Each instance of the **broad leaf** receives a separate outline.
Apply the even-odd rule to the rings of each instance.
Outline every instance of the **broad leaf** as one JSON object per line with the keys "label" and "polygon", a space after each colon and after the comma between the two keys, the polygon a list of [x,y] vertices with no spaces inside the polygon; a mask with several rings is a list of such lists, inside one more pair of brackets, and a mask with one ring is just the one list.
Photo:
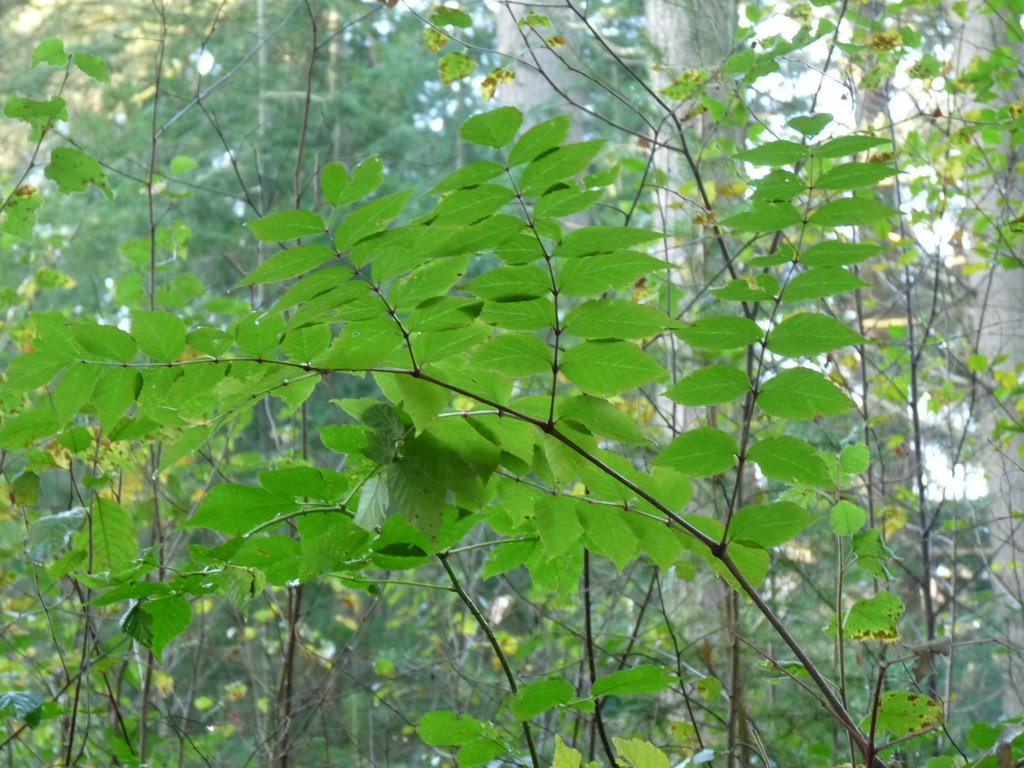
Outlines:
{"label": "broad leaf", "polygon": [[533,126],[522,135],[510,153],[508,163],[510,167],[529,162],[560,145],[567,138],[570,126],[570,118],[566,115],[559,116]]}
{"label": "broad leaf", "polygon": [[157,362],[171,362],[177,360],[184,350],[186,343],[186,328],[184,322],[177,316],[167,312],[137,310],[132,313],[132,334],[141,352]]}
{"label": "broad leaf", "polygon": [[612,396],[665,378],[668,374],[653,358],[632,343],[617,341],[589,341],[570,348],[563,353],[561,361],[561,371],[568,379],[576,384],[586,393],[599,396]]}
{"label": "broad leaf", "polygon": [[567,234],[556,248],[553,255],[556,257],[567,258],[607,253],[649,243],[662,237],[661,233],[650,230],[622,227],[589,226],[574,230]]}
{"label": "broad leaf", "polygon": [[30,522],[25,541],[25,553],[29,562],[41,565],[58,555],[68,544],[73,533],[80,529],[87,519],[86,509],[80,507],[75,507],[66,511],[41,517]]}
{"label": "broad leaf", "polygon": [[579,423],[595,434],[629,444],[643,445],[651,442],[641,431],[635,419],[625,413],[607,400],[586,395],[581,395],[559,401],[557,414],[559,419],[565,419]]}
{"label": "broad leaf", "polygon": [[147,600],[136,603],[122,619],[121,628],[123,632],[151,651],[159,661],[162,657],[162,652],[171,641],[187,629],[191,622],[192,612],[189,602],[181,596],[171,596],[152,600]]}
{"label": "broad leaf", "polygon": [[636,339],[659,335],[665,328],[677,324],[658,308],[648,305],[642,305],[623,300],[609,299],[599,299],[579,305],[566,316],[563,325],[564,331],[579,337],[590,339]]}
{"label": "broad leaf", "polygon": [[599,140],[565,145],[532,159],[524,170],[519,180],[519,188],[524,195],[531,196],[541,195],[557,182],[575,176],[583,171],[605,142]]}
{"label": "broad leaf", "polygon": [[[911,734],[929,730],[940,726],[944,720],[944,709],[941,701],[924,696],[920,692],[888,691],[881,695],[874,721],[877,731],[890,733],[897,737],[904,737]],[[872,725],[870,716],[861,726],[867,730]]]}
{"label": "broad leaf", "polygon": [[568,496],[556,495],[543,497],[535,506],[534,513],[537,529],[541,543],[548,559],[554,558],[563,554],[581,538],[583,531],[575,511],[577,500]]}
{"label": "broad leaf", "polygon": [[815,186],[821,189],[840,190],[849,190],[874,186],[884,179],[897,175],[899,171],[893,167],[880,163],[866,163],[852,162],[833,167],[815,181]]}
{"label": "broad leaf", "polygon": [[466,120],[460,128],[459,135],[466,141],[483,146],[498,148],[504,147],[513,140],[523,121],[523,115],[519,110],[513,107],[502,107],[491,111],[475,115]]}
{"label": "broad leaf", "polygon": [[291,210],[277,212],[256,220],[251,221],[245,224],[259,241],[272,243],[298,239],[306,237],[325,233],[326,229],[324,222],[319,216],[311,212],[302,210]]}
{"label": "broad leaf", "polygon": [[850,135],[835,138],[826,141],[811,150],[814,156],[821,158],[832,158],[853,155],[880,146],[891,145],[890,139],[865,135]]}
{"label": "broad leaf", "polygon": [[778,417],[796,419],[813,419],[845,413],[854,407],[855,403],[841,390],[819,372],[804,368],[794,368],[783,370],[762,386],[757,401],[759,407],[767,414]]}
{"label": "broad leaf", "polygon": [[569,702],[575,696],[575,690],[571,684],[560,678],[536,681],[520,688],[516,695],[511,698],[509,706],[517,720],[524,721],[529,720],[555,707]]}
{"label": "broad leaf", "polygon": [[277,517],[294,511],[297,507],[294,497],[272,493],[264,488],[225,483],[212,487],[200,503],[195,514],[182,525],[189,528],[202,527],[231,535],[241,535]]}
{"label": "broad leaf", "polygon": [[689,476],[711,476],[727,471],[736,465],[739,448],[733,436],[726,432],[713,428],[698,428],[680,435],[654,459],[654,465],[669,468]]}
{"label": "broad leaf", "polygon": [[767,233],[776,232],[799,224],[804,220],[801,212],[791,204],[787,202],[755,202],[749,210],[734,215],[722,221],[722,225],[730,228],[738,232],[754,232]]}
{"label": "broad leaf", "polygon": [[871,285],[842,267],[821,267],[805,271],[797,275],[786,284],[782,297],[783,301],[797,301],[812,300],[864,288]]}
{"label": "broad leaf", "polygon": [[807,313],[799,313],[784,320],[770,333],[767,344],[768,351],[786,357],[809,356],[838,349],[848,345],[864,343],[867,339],[833,318],[823,314]]}
{"label": "broad leaf", "polygon": [[904,611],[904,604],[896,594],[884,591],[872,597],[859,600],[852,605],[843,620],[843,637],[848,640],[894,642],[901,638],[897,625]]}
{"label": "broad leaf", "polygon": [[113,198],[113,193],[108,186],[105,174],[99,162],[89,155],[77,149],[69,147],[57,147],[51,154],[50,161],[43,173],[46,177],[56,182],[61,192],[67,194],[74,192],[84,192],[90,184],[95,186],[104,192],[108,198]]}
{"label": "broad leaf", "polygon": [[598,678],[592,686],[592,695],[596,697],[613,695],[617,696],[658,693],[672,686],[677,679],[666,666],[656,665],[645,665],[623,670]]}
{"label": "broad leaf", "polygon": [[833,485],[833,479],[826,464],[809,443],[800,439],[789,436],[763,438],[747,450],[747,459],[756,462],[766,477],[787,483],[826,487]]}
{"label": "broad leaf", "polygon": [[761,341],[763,334],[761,328],[754,322],[746,318],[722,316],[703,318],[676,330],[676,335],[692,347],[699,349],[724,350],[743,347]]}
{"label": "broad leaf", "polygon": [[860,507],[846,500],[840,500],[833,507],[830,513],[830,524],[835,534],[839,536],[847,536],[857,532],[865,525],[868,519],[867,513]]}
{"label": "broad leaf", "polygon": [[728,530],[729,540],[767,549],[780,545],[790,540],[816,521],[818,517],[797,504],[787,501],[774,503],[746,506],[739,509],[731,519]]}
{"label": "broad leaf", "polygon": [[558,273],[557,280],[560,292],[570,296],[593,296],[628,285],[649,274],[655,273],[666,268],[665,263],[651,256],[633,251],[621,251],[617,252],[590,256],[585,259],[572,259],[561,263]]}
{"label": "broad leaf", "polygon": [[898,214],[895,210],[872,199],[855,197],[830,201],[811,213],[810,223],[824,227],[851,226],[869,226],[887,220]]}
{"label": "broad leaf", "polygon": [[473,364],[484,369],[516,376],[522,376],[550,372],[553,364],[553,353],[548,345],[535,336],[519,334],[502,334],[483,343],[472,357]]}
{"label": "broad leaf", "polygon": [[318,245],[303,245],[279,252],[260,265],[237,285],[242,286],[278,282],[302,275],[335,258],[336,254],[332,249]]}
{"label": "broad leaf", "polygon": [[836,267],[860,263],[883,251],[882,246],[876,243],[852,243],[837,241],[824,241],[809,247],[800,253],[799,258],[800,263],[812,267]]}
{"label": "broad leaf", "polygon": [[665,393],[667,397],[683,405],[692,406],[712,405],[731,401],[749,392],[751,388],[750,381],[746,373],[738,368],[720,365],[709,365],[698,370],[679,381]]}

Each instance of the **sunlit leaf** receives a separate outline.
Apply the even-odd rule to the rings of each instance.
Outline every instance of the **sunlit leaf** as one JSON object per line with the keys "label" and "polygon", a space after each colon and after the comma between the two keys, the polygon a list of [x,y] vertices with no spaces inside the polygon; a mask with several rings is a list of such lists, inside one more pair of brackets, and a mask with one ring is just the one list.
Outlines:
{"label": "sunlit leaf", "polygon": [[862,641],[872,640],[886,642],[895,642],[901,638],[897,625],[904,612],[904,604],[898,596],[890,592],[883,591],[874,596],[859,600],[852,605],[843,620],[843,634],[846,639]]}
{"label": "sunlit leaf", "polygon": [[667,467],[688,476],[711,476],[727,471],[736,465],[739,448],[734,437],[728,433],[718,429],[705,427],[691,430],[674,439],[654,460],[654,465]]}

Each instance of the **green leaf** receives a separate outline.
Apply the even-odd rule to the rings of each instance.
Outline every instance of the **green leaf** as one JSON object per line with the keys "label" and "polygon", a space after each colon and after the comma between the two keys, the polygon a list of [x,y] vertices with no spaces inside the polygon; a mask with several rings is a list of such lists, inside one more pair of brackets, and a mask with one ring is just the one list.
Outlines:
{"label": "green leaf", "polygon": [[440,79],[445,85],[449,85],[459,80],[472,75],[476,68],[475,61],[465,54],[460,52],[454,52],[443,55],[439,60],[438,68]]}
{"label": "green leaf", "polygon": [[697,428],[684,433],[672,441],[653,461],[654,466],[668,468],[689,476],[713,476],[729,470],[736,465],[739,448],[734,438],[726,432],[713,428]]}
{"label": "green leaf", "polygon": [[352,182],[347,169],[339,162],[326,163],[321,172],[321,189],[325,200],[329,205],[337,206],[344,190]]}
{"label": "green leaf", "polygon": [[36,727],[41,721],[47,700],[35,692],[25,691],[2,691],[0,695],[0,717],[7,718],[15,718],[22,721],[31,728]]}
{"label": "green leaf", "polygon": [[490,270],[471,280],[464,286],[465,290],[483,299],[504,301],[529,299],[547,295],[551,289],[550,276],[538,267],[531,265],[522,266],[502,267]]}
{"label": "green leaf", "polygon": [[288,514],[296,510],[297,506],[293,497],[272,493],[263,488],[236,484],[222,483],[211,488],[200,503],[193,517],[183,523],[183,527],[190,528],[202,527],[230,535],[241,535],[279,516]]}
{"label": "green leaf", "polygon": [[163,651],[170,642],[185,631],[191,623],[192,613],[190,603],[179,595],[138,602],[122,619],[121,628],[123,632],[151,651],[157,660],[161,660]]}
{"label": "green leaf", "polygon": [[566,746],[561,737],[556,735],[556,740],[552,768],[580,768],[582,759],[581,753],[576,750]]}
{"label": "green leaf", "polygon": [[754,302],[772,300],[779,290],[778,281],[772,276],[768,274],[761,274],[751,279],[738,279],[732,280],[724,287],[711,289],[711,293],[717,298],[726,301]]}
{"label": "green leaf", "polygon": [[401,310],[413,308],[427,300],[445,295],[451,288],[466,272],[469,259],[468,255],[446,259],[439,259],[428,262],[393,283],[388,295],[389,300],[394,308]]}
{"label": "green leaf", "polygon": [[810,267],[836,267],[860,263],[877,254],[883,250],[882,246],[876,243],[850,243],[838,241],[825,241],[809,247],[802,252],[799,257],[800,263]]}
{"label": "green leaf", "polygon": [[386,476],[374,475],[364,483],[353,520],[355,524],[364,530],[373,532],[384,521],[390,502],[388,482]]}
{"label": "green leaf", "polygon": [[839,199],[829,202],[812,212],[809,222],[813,224],[824,227],[851,226],[869,226],[888,219],[897,215],[897,211],[872,199],[855,197]]}
{"label": "green leaf", "polygon": [[856,405],[845,393],[819,372],[804,368],[784,369],[762,386],[757,402],[760,408],[767,414],[783,418],[798,419],[816,419],[823,416],[839,415],[847,412]]}
{"label": "green leaf", "polygon": [[587,548],[592,552],[610,558],[621,574],[640,554],[640,540],[631,527],[631,520],[626,516],[632,516],[624,510],[600,506],[582,505],[577,508],[578,515],[584,528]]}
{"label": "green leaf", "polygon": [[853,155],[882,145],[891,145],[890,139],[865,135],[849,135],[828,140],[811,150],[813,155],[820,158],[833,158]]}
{"label": "green leaf", "polygon": [[805,182],[793,173],[779,169],[773,169],[770,173],[755,182],[755,191],[751,198],[756,201],[769,202],[783,202],[788,201],[805,192],[807,188]]}
{"label": "green leaf", "polygon": [[803,220],[802,213],[789,202],[755,202],[748,211],[736,214],[722,221],[722,225],[730,228],[738,232],[750,232],[767,233],[780,231],[788,227],[800,224]]}
{"label": "green leaf", "polygon": [[820,133],[833,119],[831,115],[825,114],[818,114],[816,115],[800,116],[790,119],[787,124],[802,135],[809,138],[812,138]]}
{"label": "green leaf", "polygon": [[605,194],[600,190],[581,190],[575,187],[565,188],[550,191],[537,200],[534,206],[534,218],[539,219],[545,217],[564,217],[573,215],[589,209]]}
{"label": "green leaf", "polygon": [[627,739],[619,737],[612,737],[612,741],[619,756],[622,768],[669,768],[670,764],[667,755],[649,742],[639,739]]}
{"label": "green leaf", "polygon": [[524,170],[519,180],[519,188],[522,194],[528,196],[537,196],[542,194],[557,182],[575,176],[583,171],[604,143],[601,139],[565,145],[531,160]]}
{"label": "green leaf", "polygon": [[672,401],[689,406],[703,406],[729,402],[749,392],[751,388],[750,381],[745,371],[731,366],[711,365],[699,369],[682,379],[665,393]]}
{"label": "green leaf", "polygon": [[322,234],[326,232],[326,227],[322,219],[317,215],[309,211],[301,210],[290,210],[277,212],[245,224],[257,239],[263,242],[274,243]]}
{"label": "green leaf", "polygon": [[560,145],[567,138],[570,126],[570,118],[566,115],[560,115],[532,127],[523,134],[510,153],[508,163],[512,167],[529,162]]}
{"label": "green leaf", "polygon": [[845,639],[859,641],[872,640],[886,642],[895,642],[901,638],[897,625],[904,611],[903,601],[893,593],[883,591],[872,597],[859,600],[851,606],[843,621],[843,635]]}
{"label": "green leaf", "polygon": [[766,549],[780,545],[790,540],[816,521],[818,517],[797,504],[785,501],[781,502],[746,506],[739,509],[729,522],[728,535],[729,540]]}
{"label": "green leaf", "polygon": [[599,678],[594,681],[591,692],[594,697],[609,696],[620,696],[658,693],[671,687],[678,679],[663,665],[642,665],[629,669],[621,670]]}
{"label": "green leaf", "polygon": [[100,497],[93,512],[91,534],[89,538],[92,549],[91,571],[116,570],[125,566],[138,557],[138,544],[135,524],[128,512],[111,500]]}
{"label": "green leaf", "polygon": [[278,252],[254,269],[248,276],[238,283],[239,287],[283,281],[306,273],[334,258],[336,254],[334,250],[320,245],[302,245]]}
{"label": "green leaf", "polygon": [[[367,158],[353,169],[350,180],[347,184],[342,181],[336,182],[339,188],[336,193],[336,198],[332,205],[339,206],[362,200],[374,192],[382,184],[384,173],[384,167],[382,158],[375,155]],[[334,171],[335,176],[341,176]]]}
{"label": "green leaf", "polygon": [[844,447],[840,454],[840,466],[843,471],[852,474],[860,474],[864,472],[869,468],[870,462],[870,453],[868,447],[860,443],[849,445]]}
{"label": "green leaf", "polygon": [[676,335],[692,347],[697,349],[724,350],[743,347],[761,341],[763,334],[761,328],[754,322],[746,318],[723,316],[703,318],[676,330]]}
{"label": "green leaf", "polygon": [[110,74],[109,67],[103,59],[97,56],[80,52],[75,52],[72,56],[72,62],[79,70],[94,80],[101,82],[108,82],[110,79]]}
{"label": "green leaf", "polygon": [[30,563],[41,565],[53,558],[66,548],[73,533],[83,526],[87,518],[87,511],[81,507],[75,507],[66,511],[37,518],[29,523],[25,541],[25,554]]}
{"label": "green leaf", "polygon": [[784,320],[770,333],[767,344],[768,351],[786,357],[809,356],[838,349],[848,345],[864,343],[866,339],[830,316],[813,313],[798,313]]}
{"label": "green leaf", "polygon": [[40,352],[33,352],[15,357],[6,368],[5,374],[4,385],[15,391],[26,391],[35,389],[49,384],[70,361],[68,357],[63,354]]}
{"label": "green leaf", "polygon": [[511,698],[509,704],[513,714],[517,720],[526,721],[538,716],[548,710],[568,702],[574,698],[575,691],[572,685],[565,680],[556,678],[538,681],[521,687],[516,695]]}
{"label": "green leaf", "polygon": [[833,532],[839,536],[846,536],[854,534],[866,524],[868,517],[866,512],[858,506],[846,500],[841,500],[835,504],[830,512],[830,522]]}
{"label": "green leaf", "polygon": [[141,352],[157,362],[173,362],[183,353],[186,343],[186,328],[184,323],[178,316],[162,311],[135,310],[132,314],[131,332]]}
{"label": "green leaf", "polygon": [[381,317],[371,320],[348,323],[334,341],[329,349],[314,361],[310,361],[315,367],[337,370],[365,370],[374,366],[384,360],[396,350],[404,345],[405,340],[391,317]]}
{"label": "green leaf", "polygon": [[491,161],[477,161],[461,167],[449,175],[431,190],[429,194],[438,195],[455,190],[473,187],[490,180],[504,173],[504,166]]}
{"label": "green leaf", "polygon": [[549,297],[540,298],[517,301],[485,302],[479,317],[481,321],[501,328],[513,330],[540,330],[554,327],[556,323],[554,305]]}
{"label": "green leaf", "polygon": [[334,241],[335,248],[340,251],[349,249],[357,243],[384,229],[399,215],[411,194],[411,189],[403,192],[385,196],[364,205],[350,213],[335,230]]}
{"label": "green leaf", "polygon": [[442,26],[449,25],[461,28],[467,28],[471,27],[472,23],[471,17],[461,10],[447,6],[439,6],[432,11],[430,19],[432,23],[438,26]]}
{"label": "green leaf", "polygon": [[477,347],[492,334],[492,328],[481,323],[473,323],[461,328],[455,328],[435,331],[413,332],[410,336],[412,351],[420,363],[434,363]]}
{"label": "green leaf", "polygon": [[247,354],[256,357],[269,356],[275,351],[285,330],[285,320],[280,315],[268,313],[252,312],[239,321],[235,330],[235,339],[240,349]]}
{"label": "green leaf", "polygon": [[762,439],[747,450],[747,459],[756,462],[766,477],[791,484],[801,484],[822,487],[829,487],[833,485],[833,479],[825,463],[810,444],[803,440],[789,436],[779,436]]}
{"label": "green leaf", "polygon": [[563,331],[585,339],[638,339],[658,335],[666,328],[677,324],[659,308],[649,305],[641,305],[629,301],[616,299],[600,299],[580,304],[564,318]]}
{"label": "green leaf", "polygon": [[444,711],[434,711],[425,713],[420,720],[417,731],[421,739],[427,744],[433,746],[441,746],[460,745],[484,735],[484,724],[478,720],[468,715],[457,716],[454,712]]}
{"label": "green leaf", "polygon": [[38,100],[16,96],[12,96],[5,103],[3,115],[7,117],[21,120],[29,124],[32,129],[31,136],[34,141],[40,138],[43,130],[57,120],[68,120],[68,115],[65,102],[61,97],[55,96],[46,101]]}
{"label": "green leaf", "polygon": [[740,152],[733,156],[736,160],[762,166],[770,166],[793,165],[803,160],[808,155],[808,148],[802,144],[786,140],[779,140],[766,143],[754,148]]}
{"label": "green leaf", "polygon": [[462,139],[471,143],[487,147],[500,148],[510,143],[515,137],[523,121],[523,115],[519,110],[513,107],[502,107],[485,113],[474,115],[464,122],[459,132]]}
{"label": "green leaf", "polygon": [[595,226],[580,227],[568,233],[554,250],[553,257],[570,258],[608,253],[648,243],[663,237],[661,233],[650,230],[635,228]]}
{"label": "green leaf", "polygon": [[[888,691],[881,696],[874,719],[874,725],[878,732],[883,733],[887,731],[897,738],[933,729],[941,725],[944,720],[943,705],[941,701],[927,697],[918,692]],[[866,730],[871,727],[871,716],[865,718],[862,727]]]}
{"label": "green leaf", "polygon": [[620,288],[648,275],[665,269],[665,263],[651,256],[633,251],[621,251],[619,252],[590,256],[585,259],[572,259],[561,263],[557,278],[560,292],[570,296],[591,296],[600,294],[606,291]]}
{"label": "green leaf", "polygon": [[473,356],[473,365],[513,376],[527,376],[549,372],[554,361],[554,357],[549,346],[535,336],[529,336],[522,334],[503,334],[484,342]]}
{"label": "green leaf", "polygon": [[58,147],[52,151],[49,162],[44,172],[46,177],[56,182],[62,194],[86,191],[89,184],[96,186],[109,198],[113,199],[113,194],[108,185],[105,174],[98,161],[80,150],[69,147]]}
{"label": "green leaf", "polygon": [[[496,184],[482,184],[469,188],[461,189],[448,193],[433,212],[434,219],[430,226],[432,230],[440,224],[447,225],[472,224],[493,215],[514,197],[514,192],[508,187]],[[445,247],[441,255],[450,255]]]}
{"label": "green leaf", "polygon": [[612,396],[665,378],[668,374],[657,362],[634,344],[617,341],[589,341],[570,348],[563,353],[561,363],[561,372],[586,393],[601,396]]}
{"label": "green leaf", "polygon": [[866,163],[852,162],[839,165],[832,168],[816,180],[815,185],[818,189],[841,190],[851,190],[859,188],[874,186],[884,179],[897,175],[899,171],[891,166],[880,163]]}
{"label": "green leaf", "polygon": [[649,444],[650,440],[643,434],[635,420],[607,400],[584,395],[580,395],[559,401],[557,414],[558,418],[573,421],[585,427],[593,433],[628,444],[641,445]]}
{"label": "green leaf", "polygon": [[537,502],[534,508],[534,516],[541,543],[549,560],[563,554],[578,541],[584,533],[575,511],[577,500],[568,496],[556,495],[546,496]]}
{"label": "green leaf", "polygon": [[304,326],[287,332],[279,345],[281,350],[287,357],[298,362],[307,363],[316,358],[327,349],[331,342],[332,336],[329,325],[325,323]]}
{"label": "green leaf", "polygon": [[68,62],[69,56],[65,50],[63,42],[59,39],[55,38],[50,38],[38,44],[34,50],[32,56],[31,66],[34,68],[42,63],[52,66],[62,67]]}
{"label": "green leaf", "polygon": [[820,267],[805,271],[797,275],[787,283],[782,295],[782,301],[794,301],[815,300],[824,297],[852,291],[870,286],[870,284],[853,274],[849,271],[840,267]]}
{"label": "green leaf", "polygon": [[888,581],[892,579],[885,562],[897,559],[882,539],[881,532],[873,527],[853,534],[851,543],[857,566],[879,581]]}
{"label": "green leaf", "polygon": [[129,362],[135,358],[137,351],[137,345],[132,336],[116,327],[91,323],[80,323],[73,326],[71,330],[76,340],[88,354],[102,360],[111,360],[121,362]]}

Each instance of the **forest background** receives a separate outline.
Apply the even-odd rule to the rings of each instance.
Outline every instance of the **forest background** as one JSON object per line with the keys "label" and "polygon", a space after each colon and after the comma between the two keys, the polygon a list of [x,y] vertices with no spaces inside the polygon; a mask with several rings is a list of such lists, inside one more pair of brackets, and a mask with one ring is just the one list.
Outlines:
{"label": "forest background", "polygon": [[534,766],[839,765],[1024,766],[1024,583],[1021,562],[1022,277],[1022,0],[791,3],[663,0],[424,3],[317,0],[49,2],[0,3],[0,304],[0,483],[0,710],[7,725],[0,756],[10,766]]}

